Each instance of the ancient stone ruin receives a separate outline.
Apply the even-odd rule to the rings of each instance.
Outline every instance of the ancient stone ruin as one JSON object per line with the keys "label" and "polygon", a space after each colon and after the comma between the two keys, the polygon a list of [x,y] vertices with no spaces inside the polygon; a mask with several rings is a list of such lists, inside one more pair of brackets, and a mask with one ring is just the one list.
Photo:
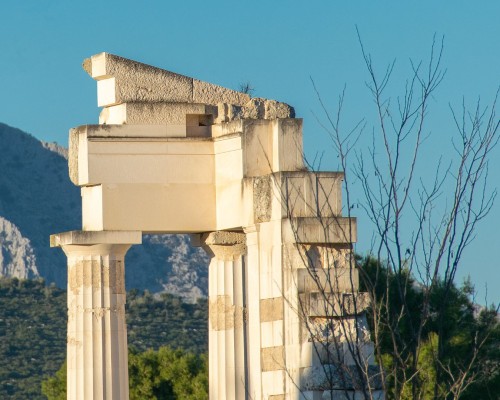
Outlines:
{"label": "ancient stone ruin", "polygon": [[80,126],[70,131],[69,170],[72,182],[82,188],[82,230],[51,235],[51,246],[61,246],[68,258],[68,399],[128,399],[127,342],[125,315],[124,255],[132,244],[140,244],[142,233],[191,233],[193,245],[202,246],[212,256],[209,271],[209,371],[210,399],[282,400],[286,399],[361,398],[367,392],[384,397],[377,384],[373,353],[364,313],[369,301],[358,290],[358,273],[352,257],[352,245],[356,240],[356,219],[342,217],[341,190],[343,172],[310,172],[303,162],[302,120],[295,117],[293,108],[277,101],[259,98],[102,52],[84,61],[84,69],[97,81],[98,105],[103,108],[97,125]]}

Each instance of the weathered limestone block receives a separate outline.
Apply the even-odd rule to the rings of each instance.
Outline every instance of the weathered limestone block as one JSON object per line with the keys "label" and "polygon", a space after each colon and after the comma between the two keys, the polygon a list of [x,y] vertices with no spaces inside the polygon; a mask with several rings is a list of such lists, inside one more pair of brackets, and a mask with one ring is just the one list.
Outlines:
{"label": "weathered limestone block", "polygon": [[310,317],[307,322],[303,327],[303,342],[310,341],[315,341],[329,343],[343,342],[347,341],[368,343],[370,340],[370,333],[365,315],[359,315],[357,316],[351,316],[340,318],[333,318],[332,316]]}
{"label": "weathered limestone block", "polygon": [[354,270],[355,266],[351,244],[335,244],[327,243],[322,245],[314,244],[305,244],[300,247],[305,263],[309,269],[312,276],[314,276],[315,271],[322,269],[339,269],[339,274],[341,274],[344,269]]}
{"label": "weathered limestone block", "polygon": [[[284,313],[277,319],[270,321],[265,321],[261,318],[260,328],[261,338],[261,347],[266,348],[279,346],[283,346],[285,336],[283,327]],[[278,317],[277,315],[274,316]]]}
{"label": "weathered limestone block", "polygon": [[367,341],[362,341],[346,342],[342,343],[344,356],[342,360],[343,364],[348,365],[354,365],[358,364],[364,367],[371,365],[372,366],[376,366],[375,359],[375,355],[374,344],[369,340]]}
{"label": "weathered limestone block", "polygon": [[240,232],[228,231],[215,231],[217,232],[212,232],[204,234],[201,239],[205,244],[210,246],[214,245],[221,246],[229,246],[236,245],[245,244],[245,234]]}
{"label": "weathered limestone block", "polygon": [[[240,126],[244,132],[242,136],[242,150],[244,154],[244,177],[250,177],[263,176],[273,172],[296,171],[305,171],[302,143],[300,139],[302,128],[302,120],[296,119],[276,119],[274,120],[244,120],[240,125],[231,123],[228,124],[230,128],[236,128]],[[212,132],[218,135],[220,130],[224,130],[224,128],[213,127]]]}
{"label": "weathered limestone block", "polygon": [[256,119],[267,120],[291,118],[295,118],[295,112],[294,108],[287,104],[274,100],[270,100],[262,98],[253,98],[242,106],[232,104],[222,103],[218,103],[218,116],[215,122],[218,123],[229,122],[234,120],[245,119],[255,120]]}
{"label": "weathered limestone block", "polygon": [[[215,125],[212,128],[212,138],[217,139],[225,137],[223,136],[228,136],[237,134],[241,134],[244,132],[245,128],[250,122],[239,119],[236,120],[233,120],[225,122],[223,121],[219,122],[216,120],[214,121]],[[220,115],[220,109],[219,107],[218,115]]]}
{"label": "weathered limestone block", "polygon": [[308,293],[316,292],[321,294],[333,292],[351,292],[358,289],[359,283],[358,271],[353,268],[322,268],[312,271],[308,268],[301,268],[297,270],[297,289],[299,293]]}
{"label": "weathered limestone block", "polygon": [[[341,211],[341,185],[343,174],[337,173],[322,173],[303,171],[285,171],[250,177],[251,182],[247,183],[247,187],[251,188],[253,196],[253,222],[258,223],[268,222],[273,219],[291,218],[310,218],[317,217],[322,219],[340,217]],[[270,165],[261,167],[257,164],[247,170],[247,174],[256,175],[261,172],[268,172],[271,167]],[[281,164],[292,165],[297,156],[293,152],[282,158]],[[252,143],[246,143],[246,148],[250,147]],[[292,231],[297,227],[292,226]]]}
{"label": "weathered limestone block", "polygon": [[284,203],[283,216],[295,218],[300,217],[320,217],[324,218],[335,217],[340,217],[342,212],[342,204],[341,193],[342,189],[343,173],[335,172],[288,171],[280,174],[285,199]]}
{"label": "weathered limestone block", "polygon": [[336,317],[356,315],[366,311],[370,304],[370,299],[368,293],[333,293],[325,291],[320,292],[316,286],[316,292],[300,295],[305,315],[311,316],[329,316]]}
{"label": "weathered limestone block", "polygon": [[[215,196],[215,189],[212,183],[183,184],[182,182],[159,182],[157,183],[105,184],[82,187],[82,214],[83,228],[87,230],[127,230],[131,227],[140,229],[146,233],[191,233],[216,229]],[[175,169],[171,175],[175,180]]]}
{"label": "weathered limestone block", "polygon": [[274,100],[270,100],[262,98],[252,98],[249,102],[244,105],[242,112],[242,119],[265,119],[288,118],[295,118],[295,112],[293,108],[287,104]]}
{"label": "weathered limestone block", "polygon": [[242,114],[242,106],[238,106],[230,104],[224,103],[218,103],[218,110],[217,117],[214,122],[218,124],[241,120]]}
{"label": "weathered limestone block", "polygon": [[346,341],[332,342],[326,342],[310,341],[302,345],[303,361],[300,367],[320,367],[329,364],[352,366],[358,363],[363,366],[375,365],[374,356],[374,346],[372,342],[350,342]]}
{"label": "weathered limestone block", "polygon": [[266,222],[270,221],[272,213],[272,206],[274,193],[273,192],[273,184],[271,175],[264,176],[260,176],[253,178],[253,211],[255,223],[259,223]]}
{"label": "weathered limestone block", "polygon": [[193,80],[193,102],[215,105],[222,103],[227,103],[235,105],[241,105],[245,103],[250,99],[249,95],[209,83],[194,79]]}
{"label": "weathered limestone block", "polygon": [[[154,141],[160,139],[186,137],[186,125],[84,125],[71,129],[69,133],[69,148],[68,157],[69,175],[72,182],[79,186],[96,184],[106,182],[101,180],[102,173],[109,174],[113,171],[119,173],[124,171],[116,167],[115,163],[117,159],[109,159],[122,156],[122,162],[134,171],[139,172],[132,161],[143,161],[137,157],[133,160],[123,156],[135,153],[142,156],[150,154],[150,162],[156,162],[152,159],[158,152],[158,144]],[[197,147],[203,147],[197,153],[212,153],[211,144],[201,143]],[[125,141],[124,138],[147,138],[146,143],[136,143],[137,141]],[[101,162],[111,162],[113,166],[109,168],[102,165]],[[188,150],[197,145],[185,146],[185,153],[193,150]],[[166,149],[164,145],[165,152],[172,152],[173,145]],[[91,158],[96,154],[98,162]],[[112,183],[120,182],[116,180]]]}
{"label": "weathered limestone block", "polygon": [[283,297],[276,297],[274,298],[268,298],[260,300],[260,318],[261,322],[271,322],[279,320],[283,320],[283,315],[284,301]]}
{"label": "weathered limestone block", "polygon": [[70,231],[62,233],[50,235],[50,247],[61,247],[75,244],[76,245],[112,244],[140,244],[142,241],[142,236],[140,231]]}
{"label": "weathered limestone block", "polygon": [[335,218],[311,218],[291,218],[288,220],[283,220],[283,241],[290,243],[304,243],[308,244],[315,243],[321,244],[326,243],[332,243],[336,244],[347,243],[353,243],[357,241],[357,231],[356,218],[339,217]]}
{"label": "weathered limestone block", "polygon": [[208,251],[213,253],[217,259],[224,260],[233,260],[236,258],[241,257],[246,251],[245,235],[243,233],[227,231],[217,231],[202,235],[201,240],[210,250]]}
{"label": "weathered limestone block", "polygon": [[226,295],[217,295],[216,297],[209,300],[209,322],[210,326],[213,331],[223,331],[236,328],[241,329],[245,318],[245,309],[241,306],[236,306],[229,295],[225,294]]}
{"label": "weathered limestone block", "polygon": [[247,94],[242,93],[151,66],[107,53],[101,53],[84,60],[83,67],[88,74],[98,82],[98,106],[110,106],[122,103],[133,102],[167,102],[216,104],[221,103],[228,103],[238,105],[242,105],[248,102],[250,98]]}
{"label": "weathered limestone block", "polygon": [[272,371],[278,371],[286,369],[285,360],[285,354],[283,346],[275,346],[273,347],[266,347],[261,349],[261,363],[263,372]]}
{"label": "weathered limestone block", "polygon": [[206,125],[211,125],[218,114],[218,110],[216,106],[204,104],[186,103],[175,103],[159,102],[155,103],[143,102],[131,102],[112,106],[104,107],[100,114],[99,119],[99,124],[119,124],[142,125],[163,125],[167,124],[178,125],[190,125],[189,116],[211,116],[210,120],[205,120]]}
{"label": "weathered limestone block", "polygon": [[238,118],[247,119],[260,119],[265,120],[265,105],[266,99],[258,98],[253,98],[241,108],[241,111],[239,115],[237,115]]}
{"label": "weathered limestone block", "polygon": [[295,111],[293,107],[285,103],[274,100],[266,100],[264,104],[265,112],[264,117],[265,119],[288,118],[295,118]]}

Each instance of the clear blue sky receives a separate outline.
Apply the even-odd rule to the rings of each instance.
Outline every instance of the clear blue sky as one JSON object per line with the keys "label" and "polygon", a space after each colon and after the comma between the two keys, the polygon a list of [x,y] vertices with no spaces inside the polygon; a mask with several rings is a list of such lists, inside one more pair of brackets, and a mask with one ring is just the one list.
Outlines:
{"label": "clear blue sky", "polygon": [[[446,36],[443,64],[447,69],[446,79],[436,93],[431,117],[433,133],[448,138],[450,131],[448,103],[459,104],[463,96],[473,103],[479,96],[486,101],[492,98],[500,82],[500,2],[495,0],[477,2],[465,1],[424,1],[414,2],[380,1],[224,1],[109,0],[105,1],[29,0],[2,0],[0,10],[0,121],[28,132],[40,139],[67,145],[67,129],[82,124],[97,123],[96,86],[80,66],[84,58],[102,51],[109,52],[235,89],[243,82],[250,82],[255,89],[254,96],[273,98],[294,105],[298,116],[305,118],[304,138],[307,156],[312,159],[317,152],[328,148],[329,144],[312,114],[320,111],[310,80],[312,76],[329,107],[333,107],[338,94],[347,84],[346,121],[353,121],[362,116],[369,116],[370,101],[364,83],[367,78],[363,65],[354,25],[359,27],[365,44],[381,68],[395,58],[398,68],[394,75],[395,80],[402,77],[410,57],[421,59],[426,57],[434,34]],[[500,200],[482,227],[476,241],[466,254],[460,279],[469,272],[479,290],[488,282],[489,301],[500,301],[500,267],[494,249],[500,248],[500,238],[496,224],[500,219]],[[490,184],[496,188],[500,180],[499,146],[493,154]],[[361,237],[358,249],[364,250],[369,237],[364,220],[360,214]],[[449,138],[436,145],[446,153]],[[333,169],[337,166],[325,158],[324,168]]]}

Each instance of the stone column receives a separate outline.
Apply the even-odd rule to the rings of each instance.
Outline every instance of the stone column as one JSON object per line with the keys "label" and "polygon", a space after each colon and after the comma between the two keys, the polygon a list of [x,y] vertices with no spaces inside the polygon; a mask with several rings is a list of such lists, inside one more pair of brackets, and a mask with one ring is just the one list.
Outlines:
{"label": "stone column", "polygon": [[67,398],[73,400],[125,400],[129,399],[127,337],[125,318],[125,306],[126,296],[124,276],[124,256],[131,245],[141,243],[141,232],[113,231],[72,231],[51,236],[51,247],[61,246],[68,258],[68,322],[67,345]]}
{"label": "stone column", "polygon": [[245,345],[245,327],[246,315],[244,285],[244,256],[246,252],[245,233],[219,231],[203,235],[201,239],[205,249],[212,257],[209,268],[209,400],[222,400],[243,399],[247,398],[246,360]]}

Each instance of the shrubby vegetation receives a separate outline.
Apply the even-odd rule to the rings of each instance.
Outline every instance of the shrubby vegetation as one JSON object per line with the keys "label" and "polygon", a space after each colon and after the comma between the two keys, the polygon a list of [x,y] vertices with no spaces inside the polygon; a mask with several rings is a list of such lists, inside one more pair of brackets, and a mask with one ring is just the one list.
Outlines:
{"label": "shrubby vegetation", "polygon": [[129,368],[130,400],[176,399],[183,400],[201,400],[208,399],[208,362],[205,354],[197,355],[179,350],[173,350],[168,347],[162,347],[157,351],[149,350],[143,353],[132,351],[129,355]]}
{"label": "shrubby vegetation", "polygon": [[66,335],[66,292],[54,286],[47,287],[42,280],[24,280],[1,278],[0,283],[0,361],[0,398],[17,400],[34,399],[41,399],[40,384],[42,377],[51,375],[59,368],[65,357]]}
{"label": "shrubby vegetation", "polygon": [[[208,399],[208,368],[206,355],[199,356],[179,349],[173,350],[169,347],[160,347],[158,351],[149,350],[141,354],[132,348],[129,353],[129,370],[130,400],[158,400],[162,399],[181,400],[201,400]],[[66,400],[66,364],[64,364],[56,374],[42,383],[42,390],[49,400]]]}
{"label": "shrubby vegetation", "polygon": [[[414,399],[410,384],[398,389],[397,383],[419,379],[422,400],[433,399],[498,400],[500,391],[500,324],[496,306],[480,307],[472,301],[474,289],[468,280],[459,288],[454,285],[448,288],[439,282],[431,287],[430,293],[426,293],[427,288],[417,284],[409,272],[405,271],[400,275],[396,275],[386,267],[378,265],[377,259],[369,257],[358,260],[363,277],[361,290],[371,290],[377,298],[379,339],[378,345],[385,370],[396,370],[396,375],[389,375],[387,399],[396,399],[395,393],[401,393],[400,399],[409,400]],[[422,325],[423,333],[417,336],[412,334],[412,327],[421,325],[425,294],[430,300],[428,313],[431,317]],[[396,292],[402,286],[405,291],[405,306],[399,302]],[[454,396],[453,385],[462,384],[463,390],[458,396]],[[417,370],[414,370],[411,358],[417,356]],[[405,349],[401,352],[394,352],[395,347]],[[385,301],[387,295],[394,300],[390,302]],[[373,324],[374,318],[372,314],[368,320]],[[464,376],[462,381],[457,380],[456,376]],[[374,326],[371,325],[372,337],[374,337]],[[375,287],[366,287],[375,281]],[[439,346],[442,352],[438,357]]]}
{"label": "shrubby vegetation", "polygon": [[165,293],[158,295],[152,295],[149,291],[141,292],[133,289],[127,293],[127,312],[128,344],[140,351],[144,351],[148,349],[157,349],[161,346],[167,345],[173,348],[180,348],[197,354],[206,353],[208,344],[208,307],[206,299],[200,299],[194,304],[183,303],[181,298]]}
{"label": "shrubby vegetation", "polygon": [[[0,399],[24,400],[29,399],[45,399],[41,391],[42,380],[54,375],[64,362],[66,353],[66,291],[53,286],[46,286],[43,280],[21,280],[14,278],[0,278],[0,361]],[[128,293],[127,303],[128,343],[133,348],[131,360],[148,349],[157,350],[162,346],[169,346],[197,354],[207,353],[207,302],[203,299],[194,304],[183,303],[179,298],[166,294],[156,296],[146,291],[144,293],[133,290]],[[178,358],[184,360],[174,351]],[[196,356],[189,356],[183,353],[187,358]]]}

